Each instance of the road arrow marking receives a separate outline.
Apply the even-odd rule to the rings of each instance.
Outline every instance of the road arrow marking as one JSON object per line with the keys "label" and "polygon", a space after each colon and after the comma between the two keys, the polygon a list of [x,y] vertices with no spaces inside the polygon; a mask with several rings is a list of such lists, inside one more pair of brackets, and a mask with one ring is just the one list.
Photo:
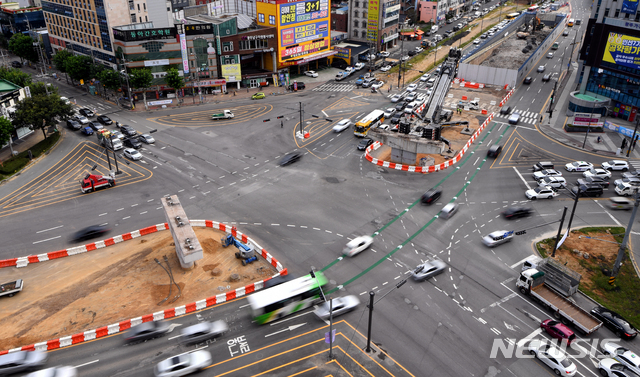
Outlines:
{"label": "road arrow marking", "polygon": [[289,327],[279,331],[269,334],[265,335],[265,337],[269,337],[273,335],[287,331],[292,331],[302,326],[306,325],[306,323],[302,323],[302,324],[295,325],[289,326]]}

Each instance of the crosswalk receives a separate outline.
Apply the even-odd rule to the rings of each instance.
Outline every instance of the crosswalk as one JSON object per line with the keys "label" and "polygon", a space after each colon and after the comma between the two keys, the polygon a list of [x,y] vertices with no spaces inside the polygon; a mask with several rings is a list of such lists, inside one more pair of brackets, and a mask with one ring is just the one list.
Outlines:
{"label": "crosswalk", "polygon": [[632,171],[636,170],[640,170],[640,161],[634,160],[629,160],[629,165],[631,165],[630,170]]}
{"label": "crosswalk", "polygon": [[526,123],[534,125],[539,121],[539,114],[529,111],[522,111],[517,109],[513,109],[509,114],[501,114],[497,112],[494,119],[499,118],[507,120],[514,112],[518,112],[521,116],[519,122],[520,123]]}
{"label": "crosswalk", "polygon": [[354,90],[356,87],[356,85],[349,84],[327,83],[319,86],[313,89],[313,91],[323,91],[342,92],[346,92]]}

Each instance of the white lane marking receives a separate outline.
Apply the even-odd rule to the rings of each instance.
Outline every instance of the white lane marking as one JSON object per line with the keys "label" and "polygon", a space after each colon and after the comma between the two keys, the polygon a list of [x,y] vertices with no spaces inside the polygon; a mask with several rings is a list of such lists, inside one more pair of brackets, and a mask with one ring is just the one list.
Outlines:
{"label": "white lane marking", "polygon": [[517,346],[520,347],[521,347],[528,341],[534,337],[538,335],[543,331],[541,330],[543,329],[539,328],[537,329],[517,342]]}
{"label": "white lane marking", "polygon": [[39,231],[36,232],[36,234],[42,233],[45,232],[56,229],[63,227],[65,225],[61,225],[51,228]]}
{"label": "white lane marking", "polygon": [[61,238],[61,236],[58,236],[54,237],[47,239],[39,241],[32,242],[34,243],[32,244],[36,244],[48,241],[59,238]]}
{"label": "white lane marking", "polygon": [[514,170],[520,178],[524,183],[529,190],[531,189],[531,188],[528,183],[523,177],[518,170],[514,167],[513,168]]}
{"label": "white lane marking", "polygon": [[99,359],[97,359],[83,364],[77,365],[76,368],[78,368],[88,365],[95,363],[99,361]]}

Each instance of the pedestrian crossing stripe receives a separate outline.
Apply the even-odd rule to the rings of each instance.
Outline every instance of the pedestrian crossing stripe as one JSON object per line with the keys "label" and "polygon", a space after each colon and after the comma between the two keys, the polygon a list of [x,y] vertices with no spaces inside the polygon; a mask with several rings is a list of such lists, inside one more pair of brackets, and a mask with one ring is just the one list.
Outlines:
{"label": "pedestrian crossing stripe", "polygon": [[342,92],[351,91],[357,87],[355,85],[345,84],[323,84],[313,89],[313,91],[327,91]]}

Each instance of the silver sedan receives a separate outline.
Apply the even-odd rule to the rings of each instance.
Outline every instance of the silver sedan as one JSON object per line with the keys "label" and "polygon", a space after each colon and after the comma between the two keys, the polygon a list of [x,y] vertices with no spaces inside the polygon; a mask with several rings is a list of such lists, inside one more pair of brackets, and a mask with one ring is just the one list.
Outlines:
{"label": "silver sedan", "polygon": [[[333,304],[332,310],[334,318],[338,316],[346,313],[353,310],[358,306],[360,302],[358,298],[352,294],[348,296],[336,298],[331,300]],[[330,302],[324,302],[313,312],[322,319],[328,319],[330,315]]]}
{"label": "silver sedan", "polygon": [[417,281],[422,281],[430,278],[443,272],[447,264],[439,260],[431,260],[423,263],[417,266],[412,272],[412,278]]}
{"label": "silver sedan", "polygon": [[514,231],[499,230],[501,231],[495,231],[483,237],[482,241],[487,247],[492,247],[508,242],[512,240],[514,236]]}

